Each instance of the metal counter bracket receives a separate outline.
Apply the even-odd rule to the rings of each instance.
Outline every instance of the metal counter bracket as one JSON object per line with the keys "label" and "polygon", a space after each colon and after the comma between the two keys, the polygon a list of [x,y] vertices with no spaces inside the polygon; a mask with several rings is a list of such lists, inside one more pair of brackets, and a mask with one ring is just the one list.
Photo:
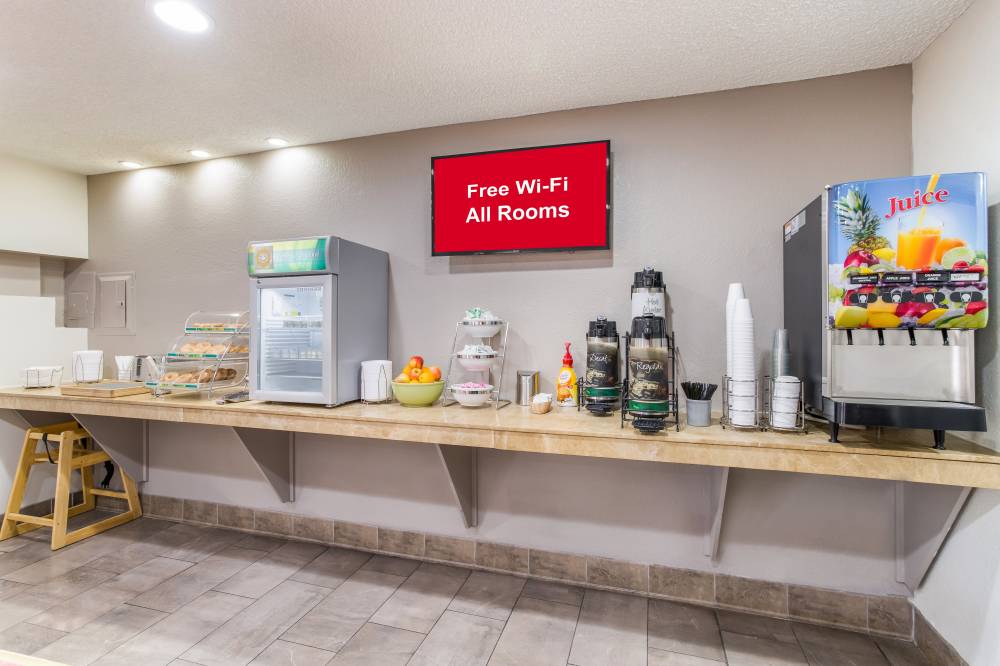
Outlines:
{"label": "metal counter bracket", "polygon": [[898,582],[904,583],[911,592],[915,592],[926,576],[945,540],[956,522],[972,491],[971,487],[950,486],[896,481],[895,486],[896,561],[896,578]]}
{"label": "metal counter bracket", "polygon": [[709,475],[708,494],[709,509],[708,518],[709,518],[705,537],[705,556],[710,558],[713,563],[717,561],[728,482],[730,467],[711,467],[708,471]]}
{"label": "metal counter bracket", "polygon": [[[69,414],[69,417],[75,420],[88,431],[96,442],[110,457],[117,466],[136,482],[148,481],[148,421],[141,419],[89,415]],[[19,415],[32,427],[38,427],[67,420],[63,415],[54,413],[25,411],[18,410]]]}
{"label": "metal counter bracket", "polygon": [[448,475],[449,482],[463,518],[465,526],[470,528],[478,526],[478,490],[477,483],[478,461],[478,448],[453,445],[435,445],[441,461]]}
{"label": "metal counter bracket", "polygon": [[294,432],[238,427],[232,428],[262,474],[275,491],[281,501],[287,503],[295,501],[295,447],[296,437]]}

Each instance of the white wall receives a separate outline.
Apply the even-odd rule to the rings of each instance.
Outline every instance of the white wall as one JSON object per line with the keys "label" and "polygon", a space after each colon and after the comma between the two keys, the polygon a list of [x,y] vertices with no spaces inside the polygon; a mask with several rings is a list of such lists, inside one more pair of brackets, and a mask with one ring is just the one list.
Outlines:
{"label": "white wall", "polygon": [[[991,262],[1000,260],[1000,44],[1000,0],[978,0],[913,63],[913,173],[968,171],[986,171],[990,180]],[[933,624],[973,666],[994,666],[1000,662],[1000,548],[1000,492],[976,490],[923,585],[915,596],[915,604]],[[987,409],[989,432],[976,438],[982,443],[1000,450],[1000,362],[996,355],[1000,344],[1000,318],[994,313],[990,327],[977,334],[977,360],[979,367],[979,398]],[[990,287],[995,300],[999,283],[991,276]]]}
{"label": "white wall", "polygon": [[[744,280],[754,303],[759,349],[767,349],[772,329],[780,325],[781,224],[832,182],[906,174],[910,167],[911,79],[906,66],[802,82],[423,130],[89,178],[92,255],[80,271],[136,271],[136,336],[90,335],[90,344],[107,354],[165,352],[191,310],[247,308],[246,241],[331,232],[387,251],[391,262],[390,356],[397,365],[416,352],[431,362],[444,363],[456,321],[470,304],[486,306],[513,322],[508,372],[536,366],[550,387],[569,339],[579,355],[588,320],[603,312],[625,325],[632,272],[649,263],[664,271],[685,370],[691,378],[718,379],[723,368],[723,303],[728,281]],[[489,451],[481,455],[481,526],[464,530],[432,447],[345,438],[301,437],[297,456],[300,490],[294,505],[281,505],[230,432],[219,427],[152,424],[149,493],[222,502],[671,565],[711,568],[701,549],[708,489],[705,472],[696,467],[591,460]],[[430,258],[430,159],[433,155],[606,138],[613,142],[614,252],[514,257]],[[892,486],[889,482],[741,471],[733,473],[718,570],[742,575],[872,593],[905,593],[895,581]]]}
{"label": "white wall", "polygon": [[76,258],[88,257],[87,196],[86,177],[15,157],[0,154],[0,251],[6,251]]}
{"label": "white wall", "polygon": [[[0,314],[0,387],[19,384],[21,371],[29,365],[63,365],[68,374],[73,350],[87,348],[87,330],[63,328],[63,289],[65,262],[61,257],[86,258],[88,254],[88,227],[86,178],[18,158],[0,155]],[[6,444],[0,447],[0,497],[6,497],[17,462],[25,424],[12,413],[0,414],[0,439]],[[29,504],[52,496],[52,480],[43,475],[30,485],[25,502]]]}

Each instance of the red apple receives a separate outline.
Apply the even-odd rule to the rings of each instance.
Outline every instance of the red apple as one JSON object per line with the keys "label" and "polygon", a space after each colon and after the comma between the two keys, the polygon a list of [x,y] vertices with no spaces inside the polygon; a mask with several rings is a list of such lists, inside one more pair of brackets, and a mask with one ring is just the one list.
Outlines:
{"label": "red apple", "polygon": [[848,255],[844,261],[844,267],[872,266],[879,263],[879,259],[868,251],[864,250],[856,250]]}
{"label": "red apple", "polygon": [[422,357],[418,355],[415,355],[410,357],[406,367],[409,369],[416,368],[422,368],[424,361]]}
{"label": "red apple", "polygon": [[935,308],[934,304],[920,301],[911,301],[898,304],[896,315],[900,317],[913,317],[918,318]]}
{"label": "red apple", "polygon": [[973,315],[987,308],[987,301],[972,301],[967,303],[965,307],[965,314],[969,315]]}

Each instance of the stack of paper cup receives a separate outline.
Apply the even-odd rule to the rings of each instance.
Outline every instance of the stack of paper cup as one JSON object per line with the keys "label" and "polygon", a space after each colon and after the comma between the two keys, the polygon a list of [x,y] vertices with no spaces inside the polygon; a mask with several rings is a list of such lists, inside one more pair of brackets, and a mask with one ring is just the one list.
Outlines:
{"label": "stack of paper cup", "polygon": [[785,375],[774,378],[774,390],[771,399],[771,426],[779,428],[795,428],[797,424],[799,409],[800,388],[801,384],[800,379],[794,376]]}
{"label": "stack of paper cup", "polygon": [[391,360],[370,360],[361,362],[361,400],[368,402],[379,402],[388,401],[390,394],[390,383],[393,377]]}
{"label": "stack of paper cup", "polygon": [[730,283],[729,286],[725,309],[726,343],[726,376],[732,377],[733,369],[733,318],[736,302],[740,299],[745,297],[743,286],[741,283]]}
{"label": "stack of paper cup", "polygon": [[754,336],[754,322],[749,300],[741,297],[736,302],[733,309],[731,337],[732,341],[732,365],[729,388],[729,416],[732,423],[739,426],[754,426],[756,422],[757,396],[756,383],[756,366]]}

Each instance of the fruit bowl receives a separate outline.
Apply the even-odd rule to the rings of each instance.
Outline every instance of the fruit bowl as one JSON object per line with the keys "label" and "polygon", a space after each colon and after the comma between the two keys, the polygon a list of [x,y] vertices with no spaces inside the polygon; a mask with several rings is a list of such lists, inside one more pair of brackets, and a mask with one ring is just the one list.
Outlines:
{"label": "fruit bowl", "polygon": [[465,407],[478,407],[488,403],[491,399],[494,386],[487,384],[466,385],[454,384],[449,387],[453,397],[461,405]]}
{"label": "fruit bowl", "polygon": [[391,384],[394,396],[399,403],[405,406],[430,406],[441,396],[445,384],[443,380],[432,382],[415,382],[403,383],[395,381]]}

